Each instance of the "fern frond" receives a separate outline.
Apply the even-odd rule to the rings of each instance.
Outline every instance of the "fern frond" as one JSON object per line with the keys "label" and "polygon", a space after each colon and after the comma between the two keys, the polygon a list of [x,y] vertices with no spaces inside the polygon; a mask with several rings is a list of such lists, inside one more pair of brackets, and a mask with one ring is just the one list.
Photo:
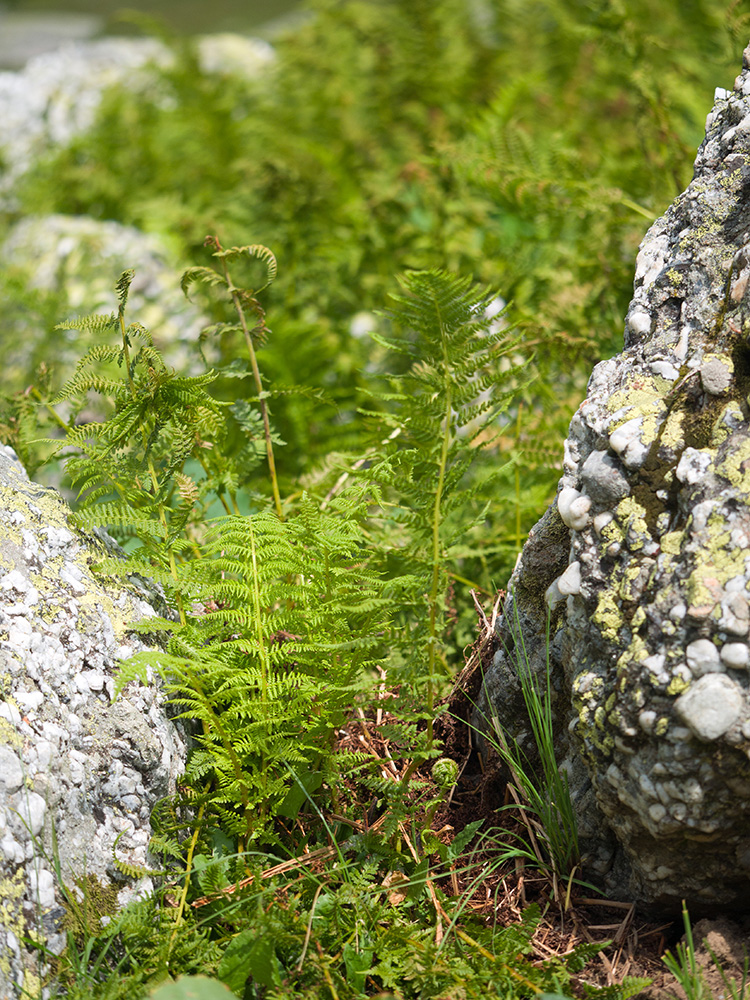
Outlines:
{"label": "fern frond", "polygon": [[97,527],[103,524],[130,527],[140,533],[155,538],[161,538],[165,535],[162,526],[154,520],[149,511],[143,511],[135,509],[125,504],[113,502],[100,504],[93,508],[73,512],[70,518],[77,527],[90,528]]}
{"label": "fern frond", "polygon": [[213,286],[221,285],[226,286],[227,282],[223,276],[213,268],[202,266],[196,266],[188,269],[183,273],[180,284],[181,289],[185,296],[189,298],[189,291],[192,284],[199,282]]}
{"label": "fern frond", "polygon": [[117,315],[112,314],[94,314],[82,317],[72,318],[56,325],[54,329],[67,330],[77,330],[99,334],[109,330],[117,329],[118,325]]}
{"label": "fern frond", "polygon": [[267,288],[276,279],[278,267],[276,257],[268,247],[258,244],[230,248],[217,251],[212,255],[227,261],[239,258],[245,255],[258,260],[266,265],[266,283],[253,291],[254,296]]}
{"label": "fern frond", "polygon": [[138,879],[149,876],[150,877],[161,876],[167,873],[163,870],[155,870],[147,868],[143,866],[123,861],[117,857],[116,850],[120,840],[124,835],[126,831],[124,830],[119,833],[112,846],[112,857],[115,867],[124,875],[129,878]]}
{"label": "fern frond", "polygon": [[124,312],[128,297],[129,290],[135,275],[135,270],[131,268],[122,272],[116,284],[116,290],[119,309],[120,313]]}

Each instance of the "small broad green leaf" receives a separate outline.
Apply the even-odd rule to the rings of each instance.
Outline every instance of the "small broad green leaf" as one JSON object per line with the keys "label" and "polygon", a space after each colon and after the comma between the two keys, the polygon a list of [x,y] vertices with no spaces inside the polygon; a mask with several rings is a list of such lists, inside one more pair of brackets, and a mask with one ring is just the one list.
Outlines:
{"label": "small broad green leaf", "polygon": [[150,1000],[230,1000],[232,993],[222,982],[204,976],[181,976],[175,981],[163,984],[149,995]]}
{"label": "small broad green leaf", "polygon": [[303,805],[323,783],[323,775],[318,771],[303,771],[295,770],[295,784],[289,791],[278,809],[278,814],[290,819],[294,819]]}
{"label": "small broad green leaf", "polygon": [[343,955],[348,983],[357,991],[361,993],[365,988],[366,975],[370,971],[374,952],[371,948],[358,949],[351,943],[347,943],[343,949]]}
{"label": "small broad green leaf", "polygon": [[468,824],[455,836],[448,849],[448,856],[450,860],[454,860],[458,857],[474,836],[484,821],[479,820]]}
{"label": "small broad green leaf", "polygon": [[426,856],[418,864],[411,875],[409,887],[407,891],[407,897],[413,901],[417,900],[424,892],[429,866],[429,861]]}
{"label": "small broad green leaf", "polygon": [[241,995],[250,973],[251,960],[250,955],[251,948],[257,937],[257,932],[253,929],[247,929],[236,936],[230,943],[226,949],[217,970],[220,979],[237,995]]}
{"label": "small broad green leaf", "polygon": [[250,975],[255,982],[269,988],[280,984],[279,964],[276,957],[274,944],[269,938],[261,937],[255,941],[249,951],[250,969]]}

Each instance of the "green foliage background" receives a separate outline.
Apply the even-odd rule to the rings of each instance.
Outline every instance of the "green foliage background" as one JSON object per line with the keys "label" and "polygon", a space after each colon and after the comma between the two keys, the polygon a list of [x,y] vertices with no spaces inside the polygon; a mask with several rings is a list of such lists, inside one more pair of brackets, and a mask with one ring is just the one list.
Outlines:
{"label": "green foliage background", "polygon": [[[166,237],[180,266],[200,262],[203,237],[215,232],[226,246],[256,242],[268,245],[279,259],[279,277],[265,301],[273,334],[262,352],[263,371],[274,386],[303,385],[324,390],[329,403],[296,395],[274,402],[275,426],[286,445],[277,458],[287,486],[318,469],[330,452],[361,448],[364,428],[357,414],[367,381],[384,370],[385,354],[366,337],[352,336],[352,319],[361,313],[374,328],[387,331],[387,321],[369,315],[385,307],[397,272],[412,268],[442,267],[500,288],[539,375],[520,413],[506,416],[501,445],[518,460],[495,489],[482,532],[472,531],[471,548],[480,562],[461,574],[489,591],[505,582],[520,542],[555,487],[562,437],[594,363],[617,350],[631,287],[634,255],[646,227],[686,184],[715,85],[729,85],[738,67],[747,19],[738,3],[625,0],[383,0],[316,0],[311,19],[278,42],[276,65],[259,81],[202,72],[189,44],[176,43],[177,62],[146,85],[105,94],[96,126],[36,166],[19,185],[20,214],[57,212],[117,220]],[[33,356],[54,366],[56,350],[50,328],[55,302],[25,293],[25,278],[10,262],[0,281],[0,341],[28,335],[30,322],[40,344]],[[224,334],[209,360],[224,365],[241,351],[237,334]],[[226,382],[224,394],[243,394],[244,384]]]}
{"label": "green foliage background", "polygon": [[[159,546],[143,546],[153,571],[180,593],[178,561],[202,540],[192,512],[212,513],[210,491],[236,519],[208,539],[214,570],[203,595],[222,598],[213,616],[175,628],[170,652],[177,695],[204,727],[189,779],[213,826],[173,817],[161,830],[164,853],[195,869],[201,891],[216,891],[263,861],[239,856],[254,836],[271,845],[274,815],[257,834],[247,818],[265,808],[293,817],[283,743],[302,715],[315,717],[295,760],[307,799],[332,772],[315,747],[330,740],[362,686],[338,656],[352,636],[365,672],[389,643],[393,674],[414,680],[429,706],[461,662],[460,650],[473,638],[472,588],[489,595],[506,582],[524,535],[555,490],[564,434],[593,364],[619,349],[637,247],[648,225],[687,184],[715,86],[731,87],[750,24],[739,2],[639,0],[314,0],[311,18],[277,43],[277,62],[258,80],[202,72],[190,43],[175,42],[175,65],[133,88],[106,92],[94,128],[35,164],[17,187],[18,206],[0,219],[0,236],[24,215],[81,214],[135,226],[165,239],[178,269],[208,263],[203,238],[215,233],[224,247],[263,243],[278,258],[278,278],[263,294],[257,350],[274,425],[274,449],[289,522],[269,516],[267,450],[247,377],[242,336],[228,298],[190,291],[214,324],[202,347],[214,375],[178,378],[157,359],[144,330],[124,326],[122,287],[119,319],[124,341],[141,339],[142,383],[172,405],[170,423],[149,413],[142,394],[115,384],[121,347],[96,348],[75,378],[54,326],[68,310],[64,290],[35,295],[32,266],[6,261],[0,277],[0,350],[8,351],[20,336],[34,339],[29,367],[0,371],[2,437],[14,444],[32,474],[48,453],[34,428],[40,401],[76,399],[64,419],[84,455],[68,470],[106,502],[124,541],[150,538],[154,510],[165,527]],[[441,947],[426,929],[425,867],[363,837],[350,837],[335,873],[280,889],[275,885],[180,925],[146,903],[89,937],[78,967],[70,956],[70,996],[140,995],[170,971],[217,972],[242,996],[336,996],[365,996],[367,975],[404,997],[569,990],[572,961],[539,970],[525,962],[533,915],[507,939],[481,926]],[[429,410],[449,374],[424,301],[415,312],[404,297],[387,313],[397,274],[427,268],[463,275],[451,298],[466,294],[450,376],[508,390],[506,405],[493,409],[459,393],[461,406],[479,406],[461,453],[461,422]],[[478,356],[477,339],[459,346],[484,295],[469,296],[471,282],[498,290],[506,302],[506,356]],[[330,559],[342,586],[321,613],[316,648],[297,636],[319,602],[314,565],[292,569],[291,547],[307,532],[307,559]],[[117,440],[118,469],[156,462],[152,492],[142,483],[118,496],[100,461]],[[244,579],[250,542],[231,541],[249,511],[267,534],[266,566]],[[407,876],[413,933],[391,909],[381,879],[398,864]],[[206,481],[193,482],[200,455],[187,424],[220,445],[226,464],[205,462]],[[90,389],[109,394],[109,424],[90,434],[71,425],[92,419]],[[73,323],[81,356],[99,342],[108,320]],[[325,948],[286,986],[314,924]],[[386,782],[375,791],[395,812],[388,833],[397,835],[407,810]],[[323,514],[340,475],[356,465],[366,473]],[[238,287],[258,287],[251,260],[232,273]],[[246,729],[242,745],[221,733],[219,715]],[[336,687],[323,711],[325,647]],[[427,760],[434,749],[409,731],[415,759]],[[289,717],[272,715],[274,685],[290,705]],[[268,661],[265,628],[287,638]],[[304,685],[280,676],[293,653]],[[129,442],[127,422],[137,409],[143,439]],[[184,414],[174,400],[211,391]],[[435,498],[421,484],[443,478],[447,494]],[[449,277],[404,279],[408,291]],[[102,509],[84,505],[79,523],[93,523]],[[196,689],[210,657],[212,690]],[[496,958],[478,972],[474,959],[490,948]],[[182,920],[191,879],[185,876],[179,911]],[[243,668],[244,702],[231,685]],[[366,609],[346,595],[367,593]]]}

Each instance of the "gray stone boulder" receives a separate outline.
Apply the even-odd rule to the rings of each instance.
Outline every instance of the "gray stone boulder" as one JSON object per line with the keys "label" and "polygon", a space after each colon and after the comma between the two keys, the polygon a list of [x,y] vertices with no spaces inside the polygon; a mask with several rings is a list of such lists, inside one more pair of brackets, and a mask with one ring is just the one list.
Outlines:
{"label": "gray stone boulder", "polygon": [[95,577],[90,563],[108,553],[105,541],[68,524],[69,508],[58,492],[31,482],[10,449],[0,446],[0,898],[0,996],[38,995],[39,956],[26,952],[23,939],[43,940],[50,951],[59,953],[65,945],[66,900],[56,874],[56,863],[67,890],[121,905],[153,888],[149,877],[126,878],[115,863],[114,844],[119,861],[141,868],[149,866],[150,812],[156,801],[174,792],[185,762],[185,745],[180,731],[166,714],[164,696],[157,685],[130,684],[119,698],[113,699],[118,661],[145,647],[142,639],[127,630],[132,622],[155,613],[145,590]]}
{"label": "gray stone boulder", "polygon": [[648,231],[637,258],[634,295],[626,319],[624,352],[594,368],[586,398],[571,422],[557,500],[532,531],[513,576],[496,649],[474,722],[483,727],[492,710],[513,737],[530,746],[513,654],[514,633],[520,628],[536,674],[546,670],[545,628],[548,609],[552,614],[550,655],[560,762],[569,774],[588,875],[614,897],[638,900],[653,910],[674,910],[685,897],[692,913],[731,908],[748,909],[750,897],[750,231],[750,45],[733,92],[717,90],[690,186]]}

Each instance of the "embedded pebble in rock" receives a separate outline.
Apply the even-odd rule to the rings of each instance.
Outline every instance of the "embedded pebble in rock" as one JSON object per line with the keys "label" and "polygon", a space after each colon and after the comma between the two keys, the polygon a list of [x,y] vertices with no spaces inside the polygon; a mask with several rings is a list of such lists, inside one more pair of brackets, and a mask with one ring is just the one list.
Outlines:
{"label": "embedded pebble in rock", "polygon": [[561,491],[559,502],[560,515],[567,526],[575,530],[581,530],[589,524],[589,511],[591,507],[591,499],[570,488],[566,488]]}
{"label": "embedded pebble in rock", "polygon": [[611,433],[609,440],[610,447],[621,459],[624,465],[630,468],[638,468],[644,461],[649,450],[643,439],[643,417],[639,416],[628,420]]}
{"label": "embedded pebble in rock", "polygon": [[700,677],[705,674],[718,671],[723,669],[720,659],[719,650],[710,640],[700,639],[688,645],[686,651],[687,663],[694,677]]}
{"label": "embedded pebble in rock", "polygon": [[750,650],[745,643],[728,643],[723,646],[721,650],[721,659],[725,666],[731,669],[747,669],[750,659]]}
{"label": "embedded pebble in rock", "polygon": [[33,939],[58,955],[66,943],[58,928],[65,911],[65,898],[56,882],[54,859],[69,879],[80,875],[116,889],[121,904],[152,887],[149,878],[125,879],[113,864],[114,841],[123,833],[116,852],[123,860],[138,866],[153,866],[147,854],[150,810],[157,800],[173,793],[186,758],[183,732],[166,716],[164,696],[158,686],[128,685],[116,702],[112,700],[119,653],[146,648],[138,636],[127,632],[129,623],[156,613],[144,599],[145,588],[104,582],[93,576],[90,565],[108,551],[105,540],[68,525],[69,508],[57,492],[30,481],[10,449],[0,446],[0,673],[3,679],[3,700],[0,704],[0,881],[4,889],[0,919],[0,998],[19,998],[25,972],[39,975],[39,950],[27,951],[24,941]]}
{"label": "embedded pebble in rock", "polygon": [[733,366],[731,359],[711,358],[703,361],[700,369],[701,383],[705,392],[714,395],[721,395],[729,389],[732,382]]}
{"label": "embedded pebble in rock", "polygon": [[[570,423],[557,499],[532,531],[514,570],[493,656],[472,722],[479,729],[492,716],[525,748],[534,744],[515,665],[514,646],[520,628],[532,672],[543,682],[549,663],[558,762],[567,774],[579,828],[585,875],[613,898],[638,901],[644,912],[678,914],[684,898],[691,913],[746,908],[750,890],[750,856],[750,413],[747,386],[750,352],[746,333],[750,317],[750,45],[733,91],[718,90],[689,187],[647,233],[637,255],[633,297],[625,324],[623,353],[594,367],[585,399]],[[545,643],[548,607],[551,613],[549,652]],[[575,506],[586,497],[585,515]]]}
{"label": "embedded pebble in rock", "polygon": [[592,451],[581,467],[581,479],[586,493],[593,501],[606,506],[625,498],[630,492],[630,487],[621,465],[612,454],[602,451]]}
{"label": "embedded pebble in rock", "polygon": [[581,577],[580,564],[573,561],[559,579],[557,583],[560,593],[565,596],[574,595],[580,593]]}
{"label": "embedded pebble in rock", "polygon": [[675,707],[676,713],[698,738],[707,741],[714,741],[724,734],[737,720],[742,712],[744,700],[742,691],[731,679],[724,675],[708,675],[701,678],[676,700]]}

